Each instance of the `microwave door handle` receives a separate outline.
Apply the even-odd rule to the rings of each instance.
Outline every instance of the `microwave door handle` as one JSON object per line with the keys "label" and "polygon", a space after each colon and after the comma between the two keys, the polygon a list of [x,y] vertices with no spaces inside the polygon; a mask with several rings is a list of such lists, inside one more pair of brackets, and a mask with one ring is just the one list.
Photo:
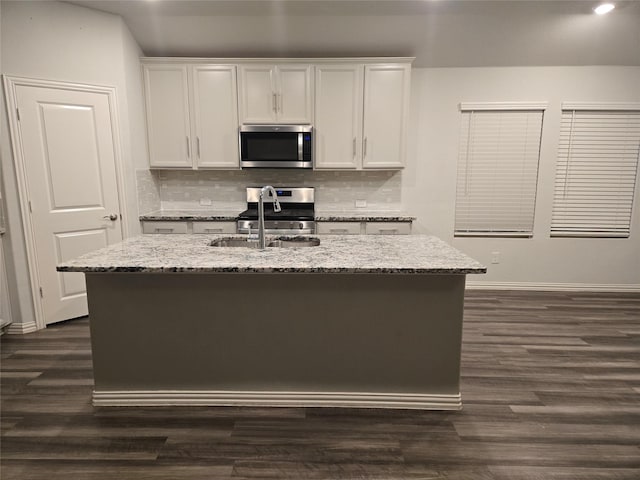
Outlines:
{"label": "microwave door handle", "polygon": [[303,155],[303,133],[298,133],[298,160],[302,162],[304,160]]}

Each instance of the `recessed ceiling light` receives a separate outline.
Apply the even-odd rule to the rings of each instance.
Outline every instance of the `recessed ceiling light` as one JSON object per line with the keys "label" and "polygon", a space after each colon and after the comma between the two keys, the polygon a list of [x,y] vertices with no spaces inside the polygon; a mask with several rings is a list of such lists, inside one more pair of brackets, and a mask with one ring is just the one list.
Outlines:
{"label": "recessed ceiling light", "polygon": [[593,9],[595,13],[599,15],[603,15],[610,12],[611,11],[615,8],[615,5],[611,3],[604,3],[599,5]]}

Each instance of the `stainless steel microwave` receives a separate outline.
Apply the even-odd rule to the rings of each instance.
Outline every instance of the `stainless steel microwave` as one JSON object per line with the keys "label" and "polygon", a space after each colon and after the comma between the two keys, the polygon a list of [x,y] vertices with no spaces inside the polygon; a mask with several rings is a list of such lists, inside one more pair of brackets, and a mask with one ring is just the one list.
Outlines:
{"label": "stainless steel microwave", "polygon": [[239,135],[241,168],[313,168],[312,156],[313,148],[313,128],[309,125],[244,125],[240,127]]}

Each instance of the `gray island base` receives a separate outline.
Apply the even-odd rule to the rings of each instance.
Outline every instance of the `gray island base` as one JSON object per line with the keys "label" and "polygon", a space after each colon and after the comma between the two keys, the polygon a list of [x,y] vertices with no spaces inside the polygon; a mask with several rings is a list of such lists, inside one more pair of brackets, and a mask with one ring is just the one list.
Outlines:
{"label": "gray island base", "polygon": [[[202,268],[194,268],[192,255],[179,260],[179,252],[154,260],[166,239],[150,239],[143,236],[60,265],[60,271],[85,271],[87,283],[95,388],[92,402],[102,406],[188,405],[322,406],[439,409],[461,409],[459,380],[465,273],[483,273],[485,268],[439,240],[424,236],[410,236],[421,253],[410,260],[391,239],[362,237],[360,247],[355,240],[321,236],[321,247],[280,250],[275,253],[239,248],[205,248]],[[345,259],[342,273],[329,272],[331,259],[322,255],[339,247],[361,267],[351,266]],[[441,260],[429,267],[423,248],[427,244],[445,249],[451,265],[449,274]],[[254,265],[232,273],[228,271],[229,256],[238,255]],[[378,255],[379,271],[374,272],[375,242],[387,255]],[[189,241],[198,246],[216,236],[193,236]],[[367,248],[373,257],[366,262],[364,252],[345,252],[347,248]],[[146,259],[146,268],[131,259],[133,252]],[[292,269],[310,255],[315,255],[315,261],[306,260],[308,267]],[[280,266],[265,267],[270,254]],[[385,262],[396,262],[395,270]]]}

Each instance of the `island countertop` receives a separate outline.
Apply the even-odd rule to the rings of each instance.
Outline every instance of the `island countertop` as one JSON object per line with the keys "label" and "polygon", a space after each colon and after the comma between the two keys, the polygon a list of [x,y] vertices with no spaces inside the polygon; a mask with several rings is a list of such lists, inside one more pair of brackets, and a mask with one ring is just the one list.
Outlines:
{"label": "island countertop", "polygon": [[[139,235],[138,236],[59,264],[56,270],[63,272],[104,273],[108,272],[181,273],[364,273],[405,274],[439,274],[456,275],[486,273],[486,267],[436,237],[425,235],[320,235],[320,246],[295,248],[270,247],[264,250],[242,247],[213,247],[209,245],[212,240],[226,235]],[[270,234],[271,239],[278,237]]]}

